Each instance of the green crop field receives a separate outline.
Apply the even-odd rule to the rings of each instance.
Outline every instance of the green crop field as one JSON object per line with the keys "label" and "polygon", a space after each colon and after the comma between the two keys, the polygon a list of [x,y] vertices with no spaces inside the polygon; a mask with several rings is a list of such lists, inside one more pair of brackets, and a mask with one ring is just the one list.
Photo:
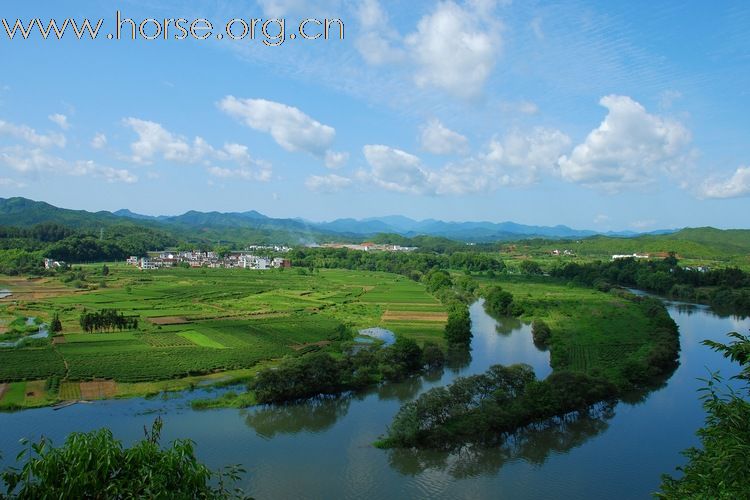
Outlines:
{"label": "green crop field", "polygon": [[[14,321],[26,317],[37,317],[47,321],[57,312],[63,325],[63,337],[32,348],[0,349],[0,382],[43,380],[53,376],[60,377],[60,400],[80,398],[79,381],[111,379],[126,387],[162,380],[183,379],[213,372],[247,370],[262,361],[297,355],[306,345],[335,340],[341,326],[356,329],[381,326],[421,342],[429,340],[442,342],[445,307],[420,284],[401,276],[386,273],[339,270],[320,270],[313,274],[297,270],[265,271],[214,269],[167,269],[148,273],[116,263],[102,282],[105,286],[95,290],[79,291],[50,279],[25,282],[0,277],[0,287],[25,287],[21,300],[0,302],[0,318]],[[137,330],[85,334],[78,322],[83,311],[97,311],[113,308],[125,315],[137,317],[139,322]]]}
{"label": "green crop field", "polygon": [[648,319],[637,305],[622,297],[588,288],[563,284],[548,280],[517,277],[501,280],[481,279],[482,286],[499,285],[514,295],[514,299],[522,305],[524,313],[521,319],[525,321],[542,320],[549,325],[553,333],[551,349],[551,363],[553,368],[567,368],[588,373],[615,377],[621,363],[643,346],[649,345],[652,328]]}

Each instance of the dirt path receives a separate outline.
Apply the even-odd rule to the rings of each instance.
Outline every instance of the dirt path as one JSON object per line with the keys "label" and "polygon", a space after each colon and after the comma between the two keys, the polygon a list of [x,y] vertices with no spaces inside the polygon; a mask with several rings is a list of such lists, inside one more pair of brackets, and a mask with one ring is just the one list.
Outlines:
{"label": "dirt path", "polygon": [[8,387],[8,384],[4,383],[0,383],[0,401],[1,401]]}
{"label": "dirt path", "polygon": [[401,320],[412,321],[424,321],[443,322],[448,320],[448,313],[438,312],[427,312],[405,311],[386,311],[381,318],[382,321],[397,321]]}

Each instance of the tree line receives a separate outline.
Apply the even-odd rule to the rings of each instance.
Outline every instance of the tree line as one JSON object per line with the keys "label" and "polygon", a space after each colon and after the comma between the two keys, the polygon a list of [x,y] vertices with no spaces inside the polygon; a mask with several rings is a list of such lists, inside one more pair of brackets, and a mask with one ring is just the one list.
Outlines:
{"label": "tree line", "polygon": [[607,262],[599,261],[585,264],[569,263],[554,268],[549,272],[553,276],[605,290],[613,285],[638,288],[679,300],[706,303],[718,310],[738,313],[746,315],[750,314],[750,274],[738,268],[707,269],[687,268],[678,265],[678,259],[673,254],[663,260],[643,260],[631,258],[619,259]]}
{"label": "tree line", "polygon": [[574,413],[584,414],[597,404],[615,397],[618,388],[604,379],[573,372],[555,372],[544,380],[537,380],[531,366],[521,364],[509,366],[495,365],[483,374],[458,378],[451,385],[431,389],[413,401],[403,405],[393,420],[384,439],[376,443],[381,447],[450,449],[466,443],[497,444],[520,428],[543,424],[553,418],[561,418]]}
{"label": "tree line", "polygon": [[79,321],[81,327],[86,333],[113,331],[134,330],[138,328],[138,316],[126,316],[115,309],[104,309],[100,311],[92,312],[84,310],[81,314]]}
{"label": "tree line", "polygon": [[355,352],[338,359],[325,352],[314,353],[306,356],[285,361],[273,368],[262,370],[250,383],[249,388],[254,391],[257,403],[278,403],[316,397],[322,395],[333,395],[350,390],[358,390],[385,381],[396,381],[428,369],[441,368],[444,362],[443,352],[434,344],[428,343],[422,348],[413,340],[399,336],[393,345],[384,347],[372,346],[364,346]]}

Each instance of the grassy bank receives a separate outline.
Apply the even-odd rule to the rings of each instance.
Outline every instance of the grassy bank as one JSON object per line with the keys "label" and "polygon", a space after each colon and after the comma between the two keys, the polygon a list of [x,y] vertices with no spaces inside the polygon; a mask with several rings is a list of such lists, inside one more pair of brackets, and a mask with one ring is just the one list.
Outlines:
{"label": "grassy bank", "polygon": [[[16,396],[16,382],[59,380],[45,395],[44,404],[67,399],[144,396],[168,390],[179,390],[224,377],[244,379],[266,361],[292,358],[320,349],[336,353],[355,329],[379,326],[421,343],[428,341],[441,342],[446,315],[445,307],[420,284],[401,276],[379,272],[324,270],[313,273],[300,269],[265,271],[213,269],[166,269],[150,272],[113,264],[105,274],[100,266],[85,266],[78,272],[90,285],[85,289],[50,278],[28,280],[0,276],[0,288],[10,288],[14,295],[0,301],[0,326],[31,316],[48,322],[56,313],[62,322],[62,335],[35,343],[29,347],[0,349],[0,383],[11,383],[0,398],[0,407],[30,406],[26,399]],[[126,316],[139,318],[137,330],[85,334],[78,321],[83,311],[99,311],[112,308]]]}

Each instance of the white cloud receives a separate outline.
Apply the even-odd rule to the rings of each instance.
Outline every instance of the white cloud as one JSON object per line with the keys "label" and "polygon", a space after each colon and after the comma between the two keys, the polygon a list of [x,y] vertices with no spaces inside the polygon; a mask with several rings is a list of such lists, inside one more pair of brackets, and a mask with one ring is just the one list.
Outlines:
{"label": "white cloud", "polygon": [[4,178],[0,177],[0,186],[4,187],[8,187],[21,188],[26,187],[26,184],[9,178]]}
{"label": "white cloud", "polygon": [[85,161],[78,161],[68,167],[67,175],[80,176],[86,176],[100,178],[110,183],[121,182],[131,184],[137,182],[138,177],[125,169],[118,169],[106,166],[101,166],[90,160]]}
{"label": "white cloud", "polygon": [[537,127],[526,134],[516,130],[510,133],[501,139],[493,139],[490,143],[487,153],[483,156],[484,160],[495,165],[507,175],[512,184],[529,184],[538,180],[540,175],[545,173],[557,176],[557,163],[561,155],[569,149],[571,142],[570,138],[559,130],[541,127]]}
{"label": "white cloud", "polygon": [[687,148],[691,139],[690,133],[680,122],[648,113],[641,104],[626,96],[609,95],[602,98],[599,103],[608,109],[608,114],[598,128],[589,133],[585,141],[575,147],[569,157],[563,156],[559,162],[561,173],[564,179],[588,186],[600,187],[610,191],[615,191],[627,186],[643,185],[653,181],[658,174],[676,169],[688,156]]}
{"label": "white cloud", "polygon": [[0,120],[0,136],[5,135],[20,139],[32,145],[42,148],[48,148],[54,146],[62,148],[66,146],[66,139],[64,135],[60,133],[39,134],[32,128],[25,125],[18,125]]}
{"label": "white cloud", "polygon": [[666,110],[671,108],[674,102],[682,98],[682,93],[679,91],[670,89],[664,91],[660,93],[660,98],[659,102],[660,108]]}
{"label": "white cloud", "polygon": [[368,178],[376,185],[388,190],[400,192],[423,193],[430,190],[429,172],[422,167],[420,159],[409,153],[383,145],[366,145],[363,149],[364,156],[371,168]]}
{"label": "white cloud", "polygon": [[48,116],[48,119],[57,125],[63,130],[67,130],[70,126],[67,120],[67,116],[62,114],[57,113]]}
{"label": "white cloud", "polygon": [[281,18],[291,13],[301,11],[307,2],[304,0],[258,0],[258,3],[262,9],[265,17],[270,19]]}
{"label": "white cloud", "polygon": [[462,7],[451,1],[438,3],[433,12],[423,17],[418,23],[416,32],[407,36],[405,41],[417,65],[415,81],[419,87],[437,87],[461,98],[471,98],[480,94],[493,69],[500,50],[501,43],[497,27],[486,25],[491,17],[483,14],[482,9],[488,9],[492,6],[484,2],[473,5],[474,9]]}
{"label": "white cloud", "polygon": [[401,150],[382,145],[367,145],[362,150],[371,170],[358,173],[359,179],[387,190],[405,193],[436,195],[462,195],[484,192],[491,192],[501,187],[527,185],[538,181],[542,173],[557,175],[556,163],[561,154],[570,147],[570,139],[560,131],[539,127],[526,134],[516,131],[502,138],[491,141],[486,152],[446,164],[438,169],[426,168],[418,157]]}
{"label": "white cloud", "polygon": [[272,176],[272,171],[268,168],[253,169],[245,168],[230,169],[216,166],[212,166],[207,169],[209,174],[215,177],[229,179],[236,179],[248,181],[255,181],[266,182],[270,180]]}
{"label": "white cloud", "polygon": [[400,35],[393,29],[389,22],[388,16],[378,0],[363,0],[359,4],[355,12],[360,25],[360,32],[354,44],[366,63],[373,65],[380,65],[402,61],[406,55],[405,51],[400,46],[402,42]]}
{"label": "white cloud", "polygon": [[431,153],[440,155],[463,154],[467,152],[468,148],[468,139],[464,136],[447,128],[438,120],[434,119],[421,128],[420,140],[422,148]]}
{"label": "white cloud", "polygon": [[305,183],[307,188],[312,191],[324,193],[331,193],[340,191],[352,185],[352,180],[348,178],[334,174],[322,176],[309,176]]}
{"label": "white cloud", "polygon": [[602,224],[608,221],[609,221],[610,217],[608,215],[600,214],[599,214],[594,217],[593,222],[596,224]]}
{"label": "white cloud", "polygon": [[518,103],[518,111],[524,114],[531,115],[536,114],[539,110],[538,106],[533,102],[524,100]]}
{"label": "white cloud", "polygon": [[342,0],[318,0],[314,3],[307,0],[256,0],[261,8],[266,19],[286,18],[296,15],[300,20],[312,17],[320,19],[326,18],[331,19],[341,15],[342,5]]}
{"label": "white cloud", "polygon": [[131,117],[123,120],[124,124],[132,129],[138,136],[138,140],[131,144],[132,161],[143,164],[149,164],[156,158],[160,157],[169,161],[190,163],[198,161],[202,158],[205,152],[205,141],[199,137],[195,138],[191,146],[184,137],[172,133],[165,129],[161,124],[151,121]]}
{"label": "white cloud", "polygon": [[8,167],[28,176],[38,176],[43,173],[77,176],[87,176],[104,179],[108,182],[115,182],[132,183],[137,182],[138,178],[126,169],[117,169],[106,166],[102,166],[90,160],[81,160],[73,162],[51,155],[39,148],[29,150],[17,146],[0,149],[0,164]]}
{"label": "white cloud", "polygon": [[239,99],[233,96],[227,96],[218,104],[221,110],[253,129],[259,131],[269,133],[278,144],[287,151],[303,151],[322,157],[335,139],[335,129],[313,119],[298,109],[281,103],[260,99]]}
{"label": "white cloud", "polygon": [[544,40],[545,36],[542,26],[542,20],[540,17],[536,17],[531,20],[529,26],[530,26],[535,37],[539,40]]}
{"label": "white cloud", "polygon": [[91,147],[95,149],[100,149],[104,148],[107,144],[107,136],[103,133],[96,133],[94,137],[92,138],[91,143]]}
{"label": "white cloud", "polygon": [[349,152],[339,152],[328,150],[325,154],[324,162],[326,167],[333,169],[340,168],[344,166],[347,162],[349,158]]}
{"label": "white cloud", "polygon": [[[270,163],[252,158],[246,145],[234,143],[225,143],[222,148],[215,148],[202,138],[197,136],[191,141],[180,135],[170,132],[160,124],[155,122],[133,118],[127,118],[122,122],[136,132],[138,139],[131,144],[131,161],[141,164],[151,164],[156,158],[183,164],[203,164],[207,166],[210,174],[219,177],[231,177],[240,179],[266,181],[270,179],[272,174],[272,169]],[[233,170],[212,165],[213,161],[228,162],[243,168]]]}
{"label": "white cloud", "polygon": [[644,230],[648,228],[653,227],[656,223],[656,221],[652,219],[648,219],[644,220],[639,220],[635,221],[630,224],[634,229],[639,230]]}
{"label": "white cloud", "polygon": [[722,199],[740,197],[750,195],[750,167],[740,166],[731,177],[724,179],[719,179],[715,178],[706,180],[700,188],[699,195],[704,198],[715,198]]}

